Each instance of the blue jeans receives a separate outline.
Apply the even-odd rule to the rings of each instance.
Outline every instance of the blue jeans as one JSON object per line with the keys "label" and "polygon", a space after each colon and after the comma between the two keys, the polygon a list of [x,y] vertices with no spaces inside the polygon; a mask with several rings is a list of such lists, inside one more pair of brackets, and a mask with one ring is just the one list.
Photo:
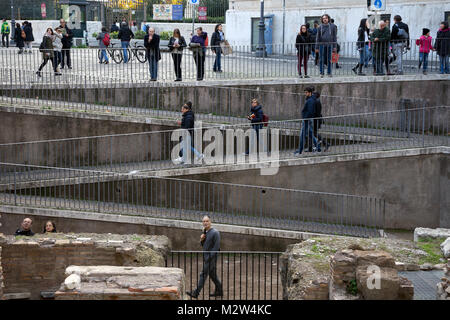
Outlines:
{"label": "blue jeans", "polygon": [[151,77],[151,79],[157,79],[158,69],[158,60],[156,56],[154,55],[149,55],[149,69]]}
{"label": "blue jeans", "polygon": [[428,55],[430,54],[426,53],[421,53],[423,52],[419,53],[419,61],[422,65],[423,62],[423,71],[426,71],[428,66]]}
{"label": "blue jeans", "polygon": [[192,146],[191,142],[191,138],[190,134],[187,134],[185,139],[182,140],[182,147],[180,151],[181,156],[182,158],[182,162],[185,163],[187,159],[186,155],[187,153],[183,152],[184,150],[190,147],[192,152],[194,152],[197,158],[198,157],[202,155]]}
{"label": "blue jeans", "polygon": [[370,60],[372,57],[371,52],[368,47],[368,45],[363,46],[365,47],[359,49],[360,59],[359,64],[363,65],[368,68],[368,64]]}
{"label": "blue jeans", "polygon": [[123,62],[126,63],[128,62],[128,53],[127,49],[129,46],[129,41],[122,41],[121,44],[121,46],[123,50],[123,54],[124,58],[123,57]]}
{"label": "blue jeans", "polygon": [[320,45],[319,50],[319,56],[320,74],[323,75],[324,73],[324,68],[325,58],[327,62],[327,74],[331,76],[331,69],[332,65],[331,63],[333,46],[331,45]]}
{"label": "blue jeans", "polygon": [[104,61],[108,62],[109,60],[107,54],[106,49],[101,49],[101,52],[100,63],[104,63],[102,62]]}
{"label": "blue jeans", "polygon": [[449,61],[450,55],[443,56],[439,55],[440,65],[440,74],[450,74],[450,70]]}
{"label": "blue jeans", "polygon": [[214,62],[213,71],[218,71],[222,70],[221,67],[221,52],[222,52],[220,47],[218,48],[216,48],[216,57]]}
{"label": "blue jeans", "polygon": [[300,136],[300,142],[299,149],[295,152],[301,154],[304,148],[304,147],[306,136],[311,137],[312,137],[313,143],[315,148],[316,147],[318,152],[322,151],[320,150],[320,144],[315,136],[314,137],[313,130],[313,121],[308,119],[309,120],[302,120],[302,126]]}

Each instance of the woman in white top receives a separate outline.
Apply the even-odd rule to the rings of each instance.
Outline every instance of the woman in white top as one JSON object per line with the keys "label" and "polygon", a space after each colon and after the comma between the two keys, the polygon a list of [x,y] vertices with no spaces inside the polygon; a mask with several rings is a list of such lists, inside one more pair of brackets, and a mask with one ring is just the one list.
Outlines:
{"label": "woman in white top", "polygon": [[182,54],[183,48],[187,47],[186,41],[185,41],[184,37],[181,36],[180,31],[179,29],[174,29],[173,34],[174,35],[170,38],[168,46],[171,53],[174,64],[176,79],[175,81],[182,81],[182,72],[181,68]]}
{"label": "woman in white top", "polygon": [[63,47],[61,39],[63,37],[61,28],[57,27],[53,36],[52,37],[53,44],[54,50],[54,64],[55,68],[58,73],[60,72],[59,67],[60,62],[61,64],[62,58],[62,47]]}

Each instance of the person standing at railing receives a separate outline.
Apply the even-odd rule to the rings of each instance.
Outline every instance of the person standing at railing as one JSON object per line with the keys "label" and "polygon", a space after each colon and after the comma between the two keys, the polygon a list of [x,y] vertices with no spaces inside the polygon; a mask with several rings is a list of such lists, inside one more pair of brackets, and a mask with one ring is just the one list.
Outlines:
{"label": "person standing at railing", "polygon": [[370,36],[372,43],[372,52],[375,64],[375,71],[376,69],[375,75],[384,75],[383,66],[385,60],[388,53],[390,37],[390,32],[386,25],[384,21],[379,21],[379,28],[374,31]]}
{"label": "person standing at railing", "polygon": [[[369,29],[367,26],[367,19],[366,18],[362,19],[361,18],[359,29],[358,27],[358,32],[357,49],[359,52],[360,59],[359,62],[352,70],[355,74],[361,75],[365,75],[362,71],[363,66],[367,66],[369,58],[369,45],[368,41],[369,37]],[[358,69],[358,74],[357,72]]]}
{"label": "person standing at railing", "polygon": [[301,69],[303,63],[304,70],[304,74],[305,74],[304,78],[309,78],[307,71],[307,65],[310,53],[312,51],[312,47],[314,43],[313,36],[310,34],[306,25],[302,25],[300,28],[300,32],[297,34],[296,41],[295,45],[297,50],[298,66],[298,73],[300,78],[303,78]]}
{"label": "person standing at railing", "polygon": [[150,27],[147,34],[144,38],[144,46],[146,50],[149,63],[149,69],[151,77],[151,81],[157,81],[158,69],[158,63],[161,59],[160,48],[160,35],[156,34],[154,28]]}
{"label": "person standing at railing", "polygon": [[416,45],[420,46],[419,47],[419,64],[418,68],[420,69],[423,63],[423,75],[427,75],[428,60],[428,56],[430,52],[430,51],[434,49],[432,45],[432,38],[430,35],[430,30],[426,28],[423,28],[422,36],[418,39],[416,41]]}
{"label": "person standing at railing", "polygon": [[208,276],[208,274],[215,285],[215,289],[214,293],[210,294],[210,297],[219,297],[223,296],[223,287],[217,275],[217,267],[218,251],[220,251],[220,233],[211,226],[211,216],[205,215],[202,220],[203,228],[203,232],[200,238],[200,244],[203,249],[203,266],[197,287],[193,292],[187,291],[186,293],[193,298],[198,298],[201,291]]}
{"label": "person standing at railing", "polygon": [[294,152],[294,155],[300,155],[303,151],[304,146],[306,137],[312,137],[313,142],[315,150],[319,152],[321,151],[320,144],[316,138],[313,133],[313,123],[312,119],[316,113],[316,95],[313,94],[314,88],[310,87],[306,87],[304,93],[305,91],[306,101],[304,107],[302,110],[302,123],[300,137],[299,145],[299,149]]}
{"label": "person standing at railing", "polygon": [[34,40],[32,25],[32,23],[27,21],[24,21],[23,24],[23,29],[25,33],[26,37],[24,43],[25,41],[25,53],[28,51],[31,55],[32,51],[32,43]]}
{"label": "person standing at railing", "polygon": [[185,39],[181,36],[180,31],[177,27],[173,32],[173,36],[169,39],[168,47],[171,53],[172,58],[174,63],[174,68],[176,77],[175,81],[182,81],[182,73],[181,64],[183,53],[183,49],[188,46],[187,45]]}
{"label": "person standing at railing", "polygon": [[450,67],[449,63],[450,51],[450,33],[449,24],[447,21],[443,21],[440,25],[440,29],[438,30],[435,45],[435,50],[439,56],[440,64],[440,74],[450,74]]}
{"label": "person standing at railing", "polygon": [[394,25],[392,26],[391,41],[393,48],[394,53],[396,57],[397,67],[397,75],[403,75],[403,59],[402,57],[404,53],[404,49],[410,50],[410,44],[409,29],[407,24],[403,23],[400,15],[396,15],[394,18]]}
{"label": "person standing at railing", "polygon": [[6,19],[3,19],[3,22],[1,28],[2,40],[2,44],[4,48],[5,46],[8,48],[9,48],[9,41],[10,31],[10,27]]}
{"label": "person standing at railing", "polygon": [[[314,22],[314,28],[312,29],[311,36],[312,34],[312,39],[314,43],[315,45],[316,39],[317,33],[319,25],[319,23],[316,19]],[[316,45],[312,46],[312,55],[314,58],[314,63],[317,67],[319,58],[314,49],[316,47],[314,46]]]}
{"label": "person standing at railing", "polygon": [[[390,42],[389,41],[387,45],[388,47],[388,53],[386,56],[384,63],[385,63],[386,73],[388,75],[394,75],[394,74],[390,72],[390,63],[393,61],[394,57],[393,53],[392,52],[392,46]],[[390,30],[390,19],[385,19],[384,21],[387,29]],[[375,68],[375,64],[373,64],[374,66],[374,70]],[[375,71],[374,72],[375,74]]]}
{"label": "person standing at railing", "polygon": [[[110,41],[109,39],[109,35],[107,32],[107,31],[106,27],[102,27],[101,31],[98,35],[96,39],[99,41],[99,48],[101,51],[101,53],[99,61],[100,64],[108,64],[109,62],[108,56],[106,50],[108,46],[107,45],[108,41]],[[106,40],[105,38],[106,36]]]}
{"label": "person standing at railing", "polygon": [[211,38],[211,49],[215,54],[216,55],[213,67],[213,72],[217,72],[221,73],[222,72],[221,61],[221,57],[222,53],[221,44],[225,42],[225,37],[223,32],[223,28],[222,24],[218,24],[215,26],[215,30]]}
{"label": "person standing at railing", "polygon": [[323,77],[324,75],[324,64],[327,63],[327,73],[330,78],[332,76],[331,69],[332,65],[331,61],[332,57],[332,52],[336,52],[337,34],[337,29],[335,25],[330,22],[330,17],[328,14],[324,14],[321,18],[322,24],[318,28],[316,39],[316,44],[315,48],[316,54],[319,54],[320,76]]}
{"label": "person standing at railing", "polygon": [[72,46],[73,33],[71,29],[67,27],[66,23],[64,19],[61,19],[59,28],[61,28],[63,37],[62,40],[63,47],[62,50],[62,54],[61,69],[64,69],[67,64],[68,69],[72,69],[71,57],[71,53],[70,50]]}
{"label": "person standing at railing", "polygon": [[205,41],[207,37],[207,33],[203,31],[201,27],[196,28],[196,35],[192,36],[189,46],[193,53],[193,57],[196,65],[197,73],[197,81],[202,81],[204,77],[206,52]]}
{"label": "person standing at railing", "polygon": [[19,49],[18,55],[23,53],[24,43],[24,39],[22,36],[22,32],[24,36],[24,33],[20,25],[20,23],[16,23],[15,29],[14,40],[16,43],[16,45]]}
{"label": "person standing at railing", "polygon": [[134,38],[134,34],[128,26],[127,22],[126,21],[122,21],[120,31],[119,29],[118,37],[121,41],[121,46],[123,50],[123,60],[124,64],[128,63],[128,53],[127,49],[132,38]]}
{"label": "person standing at railing", "polygon": [[54,61],[54,54],[53,39],[54,33],[52,29],[53,28],[48,28],[43,38],[42,42],[40,46],[40,52],[42,52],[42,55],[43,61],[38,70],[36,73],[38,77],[41,77],[41,72],[42,70],[48,62],[49,61],[51,61],[52,67],[54,71],[55,76],[59,76],[62,74],[58,72],[57,73],[56,65]]}
{"label": "person standing at railing", "polygon": [[60,73],[59,66],[59,65],[62,61],[62,46],[63,48],[62,40],[63,36],[62,33],[61,28],[57,27],[53,36],[52,41],[53,39],[54,55],[54,64],[56,67],[56,71]]}

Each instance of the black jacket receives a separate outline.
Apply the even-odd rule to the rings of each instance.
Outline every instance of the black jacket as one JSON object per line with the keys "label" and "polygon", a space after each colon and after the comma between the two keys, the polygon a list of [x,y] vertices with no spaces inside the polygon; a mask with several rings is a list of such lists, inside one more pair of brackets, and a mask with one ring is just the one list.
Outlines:
{"label": "black jacket", "polygon": [[[211,46],[211,50],[214,52],[216,52],[216,49],[220,49],[220,44],[221,40],[220,39],[220,35],[218,31],[217,31],[212,34],[210,46]],[[225,40],[225,35],[223,32],[223,34]]]}
{"label": "black jacket", "polygon": [[23,48],[24,46],[24,39],[22,38],[21,33],[22,29],[20,28],[15,28],[15,30],[14,39],[18,48]]}
{"label": "black jacket", "polygon": [[192,129],[194,128],[194,124],[195,118],[194,114],[192,110],[190,110],[182,114],[181,128],[184,129]]}
{"label": "black jacket", "polygon": [[[184,37],[181,36],[179,40],[179,44],[181,46],[177,48],[180,52],[181,51],[186,47],[187,47],[186,41],[185,41]],[[174,45],[175,41],[175,38],[173,37],[171,37],[168,44],[169,49],[171,52],[175,49]]]}
{"label": "black jacket", "polygon": [[24,41],[29,41],[31,42],[35,40],[33,34],[33,30],[31,24],[31,22],[23,27],[23,29],[26,35],[26,37]]}
{"label": "black jacket", "polygon": [[152,39],[153,40],[149,41],[149,36],[147,33],[144,38],[144,46],[147,50],[146,49],[148,58],[152,55],[156,56],[158,60],[161,60],[160,47],[160,36],[156,34],[154,34]]}
{"label": "black jacket", "polygon": [[263,120],[263,110],[261,105],[257,105],[259,106],[253,107],[251,109],[251,114],[253,114],[256,116],[252,118],[251,121],[253,128],[259,127],[260,128],[264,125],[262,124]]}
{"label": "black jacket", "polygon": [[297,34],[295,47],[296,45],[297,53],[302,56],[309,55],[313,48],[315,42],[313,37],[311,34],[305,35],[301,34]]}
{"label": "black jacket", "polygon": [[19,230],[18,228],[14,234],[16,236],[20,235],[23,236],[33,236],[35,233],[31,231],[31,229],[27,231],[25,231],[19,228]]}
{"label": "black jacket", "polygon": [[111,25],[110,32],[118,32],[120,30],[118,26],[114,23],[114,24]]}
{"label": "black jacket", "polygon": [[[63,36],[61,40],[61,41],[63,45],[63,49],[67,49],[71,48],[72,44],[73,34],[72,30],[66,25],[65,29],[68,36],[64,35]],[[62,28],[64,27],[60,26],[58,27]]]}
{"label": "black jacket", "polygon": [[205,241],[201,242],[201,244],[203,248],[204,254],[203,256],[205,261],[208,262],[212,259],[216,258],[218,254],[216,253],[211,253],[211,251],[220,251],[220,235],[219,233],[216,229],[212,228],[206,232],[206,237]]}
{"label": "black jacket", "polygon": [[119,39],[124,42],[128,42],[132,39],[130,38],[134,38],[134,34],[128,26],[124,26],[126,27],[121,27],[119,32],[118,35],[118,39]]}
{"label": "black jacket", "polygon": [[369,35],[368,30],[369,29],[360,27],[359,26],[358,31],[357,48],[360,49],[364,47],[364,46],[369,43],[365,41],[367,34],[367,39],[369,39]]}
{"label": "black jacket", "polygon": [[442,30],[440,29],[437,33],[437,35],[435,43],[435,48],[438,54],[438,55],[443,56],[450,55],[450,28],[449,28]]}
{"label": "black jacket", "polygon": [[[402,22],[397,22],[399,23],[395,23],[392,27],[391,38],[391,42],[395,44],[396,43],[400,43],[402,42],[409,45],[409,38],[410,40],[409,33],[409,29],[408,25]],[[404,39],[400,38],[398,34],[399,30],[400,29],[404,29],[408,34],[408,39]]]}
{"label": "black jacket", "polygon": [[314,95],[310,96],[312,97],[307,98],[303,109],[302,110],[302,118],[305,119],[313,118],[315,116],[316,112],[316,96]]}

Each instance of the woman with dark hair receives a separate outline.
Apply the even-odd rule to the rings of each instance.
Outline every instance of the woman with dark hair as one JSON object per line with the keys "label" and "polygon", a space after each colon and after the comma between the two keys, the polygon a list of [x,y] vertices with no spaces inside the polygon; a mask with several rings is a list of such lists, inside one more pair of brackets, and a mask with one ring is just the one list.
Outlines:
{"label": "woman with dark hair", "polygon": [[440,23],[440,29],[438,30],[436,39],[435,44],[435,49],[439,57],[440,63],[440,74],[450,74],[450,61],[449,63],[450,55],[450,33],[449,24],[446,20]]}
{"label": "woman with dark hair", "polygon": [[50,221],[47,221],[44,227],[43,233],[54,233],[58,232],[56,230],[56,225],[53,221],[49,220]]}
{"label": "woman with dark hair", "polygon": [[18,55],[23,53],[24,43],[24,38],[22,37],[22,33],[23,31],[21,27],[20,23],[16,23],[15,28],[14,41],[15,39],[16,45],[19,49]]}
{"label": "woman with dark hair", "polygon": [[185,41],[184,37],[181,36],[180,31],[177,27],[173,32],[173,36],[170,38],[168,46],[171,53],[174,64],[176,79],[175,81],[182,81],[182,72],[181,68],[182,54],[183,48],[187,47],[186,41]]}
{"label": "woman with dark hair", "polygon": [[59,72],[57,72],[56,65],[54,62],[54,48],[53,43],[54,33],[52,29],[53,28],[48,28],[45,33],[40,47],[40,52],[41,50],[42,54],[43,61],[38,70],[36,73],[40,78],[41,76],[41,72],[42,70],[48,62],[49,60],[51,61],[55,76],[59,76],[62,74]]}
{"label": "woman with dark hair", "polygon": [[[359,52],[360,59],[359,62],[352,70],[355,74],[361,75],[365,75],[362,71],[363,66],[368,64],[369,57],[369,51],[368,47],[369,41],[368,43],[369,35],[369,30],[367,26],[367,20],[368,19],[365,18],[361,19],[360,24],[358,29],[358,33],[357,48]],[[357,71],[358,67],[359,69],[357,74]]]}
{"label": "woman with dark hair", "polygon": [[215,27],[215,31],[212,35],[211,42],[211,49],[215,54],[216,55],[214,64],[213,68],[213,72],[222,72],[221,63],[221,58],[222,50],[220,44],[225,41],[225,39],[224,34],[222,30],[223,28],[221,24],[217,24]]}
{"label": "woman with dark hair", "polygon": [[23,24],[23,29],[25,33],[26,37],[24,41],[25,43],[25,53],[28,51],[31,55],[32,51],[32,43],[34,40],[32,25],[32,23],[27,21],[24,21]]}
{"label": "woman with dark hair", "polygon": [[298,73],[301,79],[303,77],[301,70],[303,64],[305,74],[304,78],[310,78],[307,74],[307,64],[312,47],[314,42],[310,34],[306,25],[302,25],[298,34],[296,38],[296,43],[295,45],[297,50],[298,62]]}

